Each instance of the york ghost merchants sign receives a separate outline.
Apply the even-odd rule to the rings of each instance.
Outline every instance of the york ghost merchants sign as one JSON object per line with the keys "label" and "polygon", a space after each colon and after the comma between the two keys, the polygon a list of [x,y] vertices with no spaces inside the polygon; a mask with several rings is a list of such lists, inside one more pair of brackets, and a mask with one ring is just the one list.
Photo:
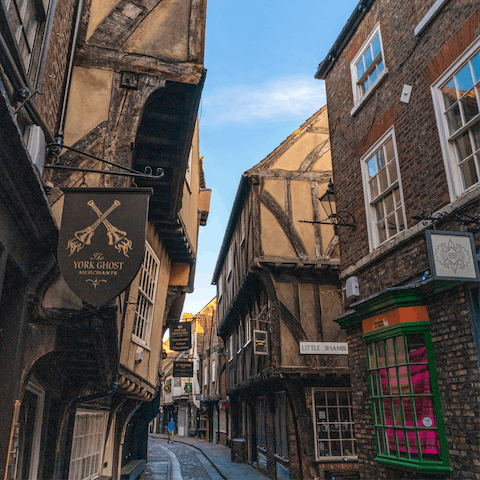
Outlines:
{"label": "york ghost merchants sign", "polygon": [[103,189],[74,188],[63,190],[65,195],[63,214],[57,253],[60,269],[68,286],[81,299],[93,306],[98,306],[109,301],[124,291],[136,275],[143,261],[149,198],[152,192],[150,188],[120,189]]}

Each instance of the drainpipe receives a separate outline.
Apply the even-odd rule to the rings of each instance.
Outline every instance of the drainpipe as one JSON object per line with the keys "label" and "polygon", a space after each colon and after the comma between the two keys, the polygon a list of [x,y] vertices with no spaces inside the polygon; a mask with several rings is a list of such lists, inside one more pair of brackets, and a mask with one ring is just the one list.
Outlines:
{"label": "drainpipe", "polygon": [[64,130],[66,118],[66,113],[70,92],[73,68],[74,58],[79,29],[80,25],[83,6],[83,0],[78,0],[74,27],[69,49],[69,57],[67,71],[67,75],[65,81],[62,106],[58,129],[56,136],[56,143],[63,145]]}

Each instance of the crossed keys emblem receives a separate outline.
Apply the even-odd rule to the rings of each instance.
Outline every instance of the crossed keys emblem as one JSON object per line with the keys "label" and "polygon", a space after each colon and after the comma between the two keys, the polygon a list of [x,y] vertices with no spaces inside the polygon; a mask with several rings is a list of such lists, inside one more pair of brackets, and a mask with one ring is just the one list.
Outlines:
{"label": "crossed keys emblem", "polygon": [[117,207],[121,205],[120,201],[116,200],[108,210],[102,213],[95,204],[93,200],[91,200],[86,203],[92,208],[99,218],[91,225],[82,230],[76,231],[74,234],[75,238],[70,239],[67,244],[67,249],[70,249],[69,257],[74,253],[80,251],[85,245],[89,245],[96,229],[102,222],[107,230],[108,244],[113,245],[118,252],[122,252],[127,258],[128,256],[127,252],[132,249],[132,241],[127,238],[127,233],[116,228],[106,219]]}

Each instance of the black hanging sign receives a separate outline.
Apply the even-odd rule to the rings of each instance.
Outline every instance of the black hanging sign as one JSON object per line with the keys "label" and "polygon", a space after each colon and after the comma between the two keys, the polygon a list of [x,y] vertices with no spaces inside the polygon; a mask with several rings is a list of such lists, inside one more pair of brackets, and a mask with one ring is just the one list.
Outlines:
{"label": "black hanging sign", "polygon": [[191,349],[191,322],[174,322],[169,324],[170,338],[170,342],[169,349],[176,351],[183,351]]}
{"label": "black hanging sign", "polygon": [[192,378],[193,376],[193,362],[189,361],[174,361],[173,370],[173,377],[185,377]]}
{"label": "black hanging sign", "polygon": [[67,284],[78,297],[93,306],[98,306],[107,302],[123,292],[135,277],[142,263],[144,256],[149,197],[152,193],[151,188],[111,189],[70,188],[63,189],[65,196],[61,227],[57,252],[60,269]]}
{"label": "black hanging sign", "polygon": [[268,336],[266,331],[259,330],[255,330],[253,331],[254,337],[254,354],[261,355],[268,355]]}

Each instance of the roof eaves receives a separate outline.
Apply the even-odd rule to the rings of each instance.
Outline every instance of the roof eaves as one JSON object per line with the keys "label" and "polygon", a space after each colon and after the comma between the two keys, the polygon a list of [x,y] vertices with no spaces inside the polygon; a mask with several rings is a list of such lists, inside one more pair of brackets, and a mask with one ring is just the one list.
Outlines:
{"label": "roof eaves", "polygon": [[337,39],[325,58],[318,66],[317,71],[314,78],[324,80],[335,62],[345,47],[352,37],[361,21],[369,10],[375,0],[360,0],[357,6],[345,25]]}

